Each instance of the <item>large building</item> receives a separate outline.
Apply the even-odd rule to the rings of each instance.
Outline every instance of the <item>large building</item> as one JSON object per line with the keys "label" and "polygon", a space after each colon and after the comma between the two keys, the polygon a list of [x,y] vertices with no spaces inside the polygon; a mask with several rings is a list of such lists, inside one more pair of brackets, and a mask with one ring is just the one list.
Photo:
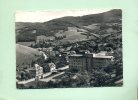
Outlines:
{"label": "large building", "polygon": [[113,61],[114,57],[109,54],[108,54],[105,52],[101,52],[97,54],[93,54],[93,67],[106,67]]}
{"label": "large building", "polygon": [[93,53],[79,54],[74,54],[69,56],[69,68],[72,69],[77,69],[81,71],[87,70],[88,71],[92,71],[92,68],[97,67],[104,67],[108,65],[112,60],[113,62],[113,56],[109,56],[105,54],[107,53],[104,52],[102,52],[97,54]]}
{"label": "large building", "polygon": [[80,54],[72,54],[74,55],[70,55],[69,58],[69,68],[72,69],[78,69],[82,71],[85,70],[91,71],[92,70],[93,60],[92,61],[93,57],[93,54],[84,54],[86,55]]}

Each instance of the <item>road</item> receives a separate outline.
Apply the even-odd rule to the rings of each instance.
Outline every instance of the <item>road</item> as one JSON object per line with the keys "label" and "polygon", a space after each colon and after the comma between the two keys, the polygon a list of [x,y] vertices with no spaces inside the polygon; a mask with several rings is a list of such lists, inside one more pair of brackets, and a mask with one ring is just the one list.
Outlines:
{"label": "road", "polygon": [[[46,82],[52,79],[53,78],[63,74],[65,73],[63,72],[59,73],[58,73],[51,76],[47,78],[42,79],[44,80],[40,79],[43,81],[45,80]],[[32,78],[32,79],[21,81],[17,81],[19,80],[15,81],[19,84],[26,84],[30,82],[35,81],[35,78]],[[56,69],[59,70],[65,70],[69,68],[68,64],[67,66],[60,68]],[[52,74],[52,72],[48,72],[48,73],[43,74],[43,77],[46,77]]]}
{"label": "road", "polygon": [[65,65],[67,66],[56,69],[58,70],[64,70],[69,68],[69,65]]}
{"label": "road", "polygon": [[39,80],[41,81],[48,82],[53,79],[53,78],[63,74],[66,72],[60,72],[60,73],[53,75],[50,77],[42,79]]}

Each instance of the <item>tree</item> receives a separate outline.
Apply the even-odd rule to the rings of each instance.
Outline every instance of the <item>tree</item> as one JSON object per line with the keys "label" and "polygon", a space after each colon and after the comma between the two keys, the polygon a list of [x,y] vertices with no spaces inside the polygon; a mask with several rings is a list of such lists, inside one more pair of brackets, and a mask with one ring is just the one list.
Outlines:
{"label": "tree", "polygon": [[95,72],[94,75],[95,80],[94,81],[94,86],[96,87],[107,86],[112,83],[108,82],[109,78],[110,80],[110,75],[104,72]]}

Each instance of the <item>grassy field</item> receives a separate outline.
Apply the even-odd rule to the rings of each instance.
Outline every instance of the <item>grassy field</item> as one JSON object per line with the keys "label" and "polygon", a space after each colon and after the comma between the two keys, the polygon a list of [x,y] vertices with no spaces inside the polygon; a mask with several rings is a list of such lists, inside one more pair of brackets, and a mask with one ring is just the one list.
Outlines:
{"label": "grassy field", "polygon": [[100,26],[97,26],[100,24],[90,24],[92,25],[85,26],[83,26],[92,30],[99,30]]}
{"label": "grassy field", "polygon": [[[79,41],[83,41],[88,40],[86,35],[85,35],[81,33],[85,33],[85,30],[80,31],[76,31],[78,30],[78,28],[72,27],[71,29],[71,26],[69,30],[68,28],[68,30],[63,32],[64,33],[57,33],[59,34],[66,35],[66,38],[62,38],[64,39],[60,40],[60,43],[64,44],[69,43],[73,43]],[[94,37],[89,37],[92,38]]]}
{"label": "grassy field", "polygon": [[26,46],[28,46],[28,47],[32,45],[35,45],[35,41],[31,41],[33,42],[18,42],[18,44]]}
{"label": "grassy field", "polygon": [[16,44],[16,66],[28,65],[29,64],[33,61],[39,58],[41,54],[38,50],[25,46],[18,44]]}
{"label": "grassy field", "polygon": [[54,40],[56,38],[54,36],[50,36],[40,35],[41,36],[37,36],[37,40],[35,41],[42,40],[46,40],[44,41],[50,40]]}

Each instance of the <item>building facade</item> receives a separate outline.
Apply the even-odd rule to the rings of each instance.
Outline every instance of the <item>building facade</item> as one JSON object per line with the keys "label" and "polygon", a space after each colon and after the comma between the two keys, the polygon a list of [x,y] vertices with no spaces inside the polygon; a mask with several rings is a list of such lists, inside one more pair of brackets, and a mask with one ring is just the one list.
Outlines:
{"label": "building facade", "polygon": [[95,54],[93,54],[93,67],[106,67],[112,62],[114,58],[111,54],[112,53],[103,52],[102,50],[102,52]]}
{"label": "building facade", "polygon": [[36,77],[34,78],[37,79],[37,80],[41,78],[43,78],[43,67],[42,67],[37,64],[35,64],[34,67],[29,70],[29,73],[34,76],[32,77]]}
{"label": "building facade", "polygon": [[72,54],[74,55],[70,55],[69,58],[69,68],[72,69],[77,69],[82,71],[86,70],[91,71],[92,69],[92,63],[93,65],[92,61],[93,55],[91,54],[84,54],[86,55],[78,54]]}
{"label": "building facade", "polygon": [[81,71],[87,70],[88,71],[92,71],[93,68],[98,67],[105,67],[110,63],[113,61],[113,56],[109,56],[104,53],[97,53],[99,54],[91,53],[88,53],[84,54],[74,54],[69,56],[69,66],[70,70],[75,69],[77,69]]}

